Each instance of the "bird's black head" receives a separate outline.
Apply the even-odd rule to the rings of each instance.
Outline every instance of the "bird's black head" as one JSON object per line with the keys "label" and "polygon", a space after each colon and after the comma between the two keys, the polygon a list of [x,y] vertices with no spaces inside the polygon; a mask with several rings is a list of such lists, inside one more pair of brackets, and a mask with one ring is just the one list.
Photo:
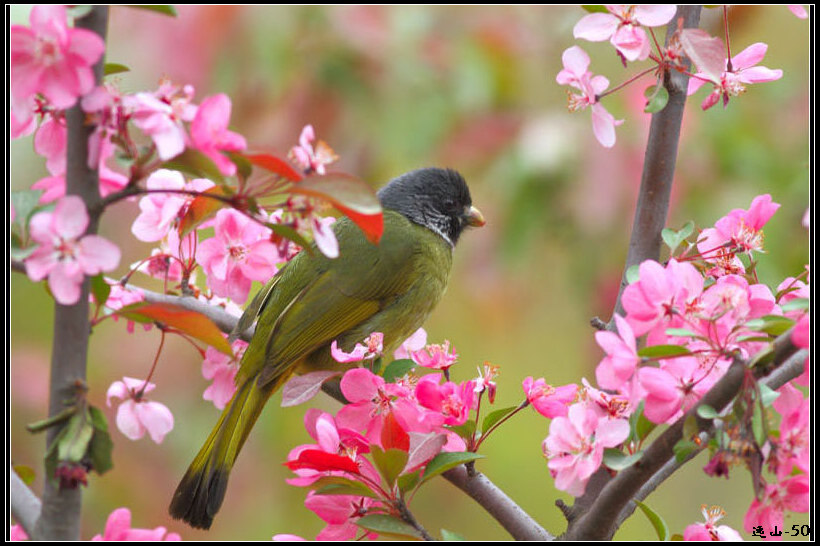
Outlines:
{"label": "bird's black head", "polygon": [[473,207],[469,189],[463,177],[455,170],[436,168],[423,168],[406,173],[395,178],[378,191],[378,196],[384,208],[399,212],[413,222],[423,226],[437,233],[454,246],[463,230],[467,226],[484,226],[484,220],[479,211]]}

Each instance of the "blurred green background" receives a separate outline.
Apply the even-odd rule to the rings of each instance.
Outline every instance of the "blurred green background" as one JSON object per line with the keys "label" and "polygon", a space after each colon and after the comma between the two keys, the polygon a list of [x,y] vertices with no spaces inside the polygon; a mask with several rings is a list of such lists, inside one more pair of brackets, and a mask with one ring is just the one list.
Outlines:
{"label": "blurred green background", "polygon": [[[590,377],[602,354],[593,341],[590,317],[609,318],[624,261],[650,117],[642,112],[642,91],[653,82],[646,78],[605,100],[605,106],[625,123],[617,129],[617,146],[607,151],[594,140],[588,112],[567,113],[565,89],[555,83],[562,52],[574,43],[571,27],[585,14],[579,7],[316,7],[180,6],[177,19],[121,7],[111,8],[107,61],[126,64],[132,71],[115,77],[123,91],[154,90],[161,76],[196,86],[196,100],[223,91],[233,99],[232,127],[246,136],[252,148],[285,155],[307,123],[342,156],[336,166],[377,186],[406,170],[431,165],[455,167],[465,175],[488,225],[461,238],[449,291],[426,326],[432,343],[449,339],[461,356],[453,378],[467,380],[485,360],[501,366],[497,408],[516,404],[522,399],[521,382],[528,374],[558,385]],[[751,86],[726,109],[699,110],[706,89],[691,99],[686,112],[669,225],[677,228],[690,219],[705,228],[733,208],[747,208],[755,195],[769,192],[782,207],[765,229],[768,254],[760,259],[759,278],[774,288],[785,276],[799,274],[809,259],[809,235],[800,221],[810,201],[809,126],[810,23],[793,16],[785,6],[731,8],[729,12],[733,52],[760,40],[770,44],[763,65],[784,70],[783,80]],[[280,409],[278,395],[269,403],[234,470],[223,508],[210,533],[195,531],[169,519],[165,510],[178,480],[219,415],[201,396],[207,384],[200,374],[200,357],[186,343],[172,338],[161,355],[153,398],[168,405],[177,419],[174,431],[159,446],[147,439],[131,443],[114,429],[114,408],[107,409],[115,443],[115,468],[102,478],[92,475],[85,496],[84,538],[102,532],[107,515],[118,506],[130,507],[136,527],[163,525],[189,539],[268,539],[277,532],[313,537],[324,524],[303,506],[305,491],[282,482],[291,472],[281,465],[291,447],[309,441],[301,420],[306,407]],[[24,424],[45,417],[53,303],[42,286],[14,273],[10,287],[11,452],[14,462],[36,468],[40,490],[43,437],[26,434]],[[554,500],[569,497],[555,490],[540,448],[549,422],[529,410],[512,421],[481,448],[486,458],[476,465],[555,535],[566,527]],[[740,530],[752,495],[749,473],[736,467],[728,481],[707,478],[701,470],[706,461],[703,454],[647,500],[675,532],[700,519],[700,503],[720,504],[729,514],[722,522]],[[105,389],[123,376],[145,377],[160,341],[155,331],[127,334],[122,323],[107,322],[95,330],[91,338],[89,376],[91,402],[105,407]],[[421,490],[410,508],[434,535],[443,527],[473,540],[508,539],[508,535],[477,505],[444,480],[438,480]],[[138,209],[134,202],[120,204],[102,219],[101,233],[123,245],[119,275],[150,249],[129,236]],[[10,143],[10,190],[25,189],[46,173],[28,138]],[[623,68],[609,43],[578,42],[592,57],[591,71],[606,74],[614,87],[642,67]],[[652,539],[655,535],[646,519],[637,513],[623,527],[616,539]],[[701,27],[721,36],[720,9],[705,10]],[[12,6],[13,22],[27,22],[27,8]],[[335,412],[336,404],[320,396],[311,403]],[[809,523],[807,514],[787,518],[787,526]]]}

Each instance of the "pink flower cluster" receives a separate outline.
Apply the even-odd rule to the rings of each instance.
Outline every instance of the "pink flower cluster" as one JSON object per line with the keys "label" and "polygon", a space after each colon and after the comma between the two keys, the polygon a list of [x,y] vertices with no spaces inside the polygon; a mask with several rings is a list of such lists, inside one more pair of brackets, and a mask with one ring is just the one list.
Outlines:
{"label": "pink flower cluster", "polygon": [[[298,446],[291,451],[286,464],[297,476],[287,481],[293,485],[312,488],[305,502],[306,506],[328,524],[316,537],[320,540],[343,540],[362,535],[375,539],[375,533],[363,533],[355,521],[370,513],[394,513],[397,499],[402,498],[409,484],[417,483],[427,463],[442,451],[457,452],[466,450],[467,442],[449,427],[463,426],[478,407],[482,389],[478,389],[474,380],[457,383],[446,380],[441,373],[432,373],[418,377],[409,373],[392,383],[364,368],[355,368],[345,372],[340,385],[342,393],[349,402],[335,415],[312,409],[305,414],[305,427],[315,443]],[[328,482],[324,478],[334,476],[337,484],[355,482],[369,491],[367,495],[347,495],[325,494],[319,486]],[[368,341],[352,352],[359,361],[381,353],[381,334],[377,333],[370,336]],[[384,456],[396,459],[389,465],[385,464]],[[346,354],[337,354],[342,359],[353,358]]]}
{"label": "pink flower cluster", "polygon": [[[95,535],[91,540],[96,541],[181,541],[180,534],[167,532],[166,528],[161,526],[151,529],[132,528],[131,523],[131,511],[127,508],[118,508],[109,515],[103,533]],[[10,531],[10,541],[16,541],[29,540],[28,534],[18,525],[12,525]]]}

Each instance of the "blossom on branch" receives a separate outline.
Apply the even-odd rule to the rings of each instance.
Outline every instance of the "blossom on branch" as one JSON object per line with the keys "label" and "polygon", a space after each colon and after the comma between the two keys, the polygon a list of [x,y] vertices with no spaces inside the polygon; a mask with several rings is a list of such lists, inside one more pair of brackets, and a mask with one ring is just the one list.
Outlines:
{"label": "blossom on branch", "polygon": [[23,101],[37,94],[43,95],[55,108],[66,109],[74,105],[80,96],[90,91],[94,86],[94,78],[91,67],[101,58],[105,48],[103,40],[94,32],[84,29],[70,28],[67,23],[66,7],[62,5],[37,5],[32,8],[30,16],[30,27],[13,24],[9,30],[9,86],[11,93],[17,101]]}
{"label": "blossom on branch", "polygon": [[677,8],[672,5],[605,5],[609,13],[593,13],[585,16],[576,24],[573,30],[574,37],[592,41],[602,41],[609,40],[619,53],[628,61],[645,60],[650,54],[650,41],[643,26],[652,27],[666,24],[674,17]]}
{"label": "blossom on branch", "polygon": [[29,226],[31,237],[39,246],[25,261],[27,275],[35,282],[48,278],[48,285],[56,301],[63,305],[72,305],[79,300],[84,275],[92,276],[115,269],[120,261],[120,250],[115,244],[97,235],[84,235],[89,222],[89,218],[83,200],[76,196],[66,196],[58,202],[53,212],[39,212],[32,217]]}
{"label": "blossom on branch", "polygon": [[578,46],[573,46],[564,51],[562,58],[564,68],[557,74],[556,81],[562,85],[568,85],[579,90],[580,94],[568,93],[569,102],[568,109],[573,112],[584,109],[589,106],[592,112],[593,132],[600,143],[606,147],[612,147],[615,143],[615,127],[623,123],[623,120],[616,120],[598,101],[598,97],[609,85],[609,81],[606,77],[599,75],[594,76],[588,70],[590,59],[587,53]]}
{"label": "blossom on branch", "polygon": [[124,376],[123,381],[115,381],[109,388],[106,395],[107,405],[111,408],[111,399],[115,398],[124,400],[118,407],[116,418],[117,427],[126,437],[132,440],[141,439],[147,432],[153,441],[158,444],[162,442],[166,434],[172,430],[174,425],[174,419],[170,410],[162,403],[145,400],[144,395],[154,389],[156,385],[147,381]]}

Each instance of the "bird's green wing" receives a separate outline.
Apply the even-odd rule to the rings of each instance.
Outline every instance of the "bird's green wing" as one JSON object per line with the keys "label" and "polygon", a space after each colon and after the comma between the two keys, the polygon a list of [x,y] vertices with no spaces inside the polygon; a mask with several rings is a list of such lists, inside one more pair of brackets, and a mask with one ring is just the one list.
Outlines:
{"label": "bird's green wing", "polygon": [[371,244],[354,224],[345,218],[336,222],[335,233],[340,246],[339,258],[329,259],[317,252],[300,254],[286,266],[278,280],[259,304],[256,334],[247,350],[237,381],[259,373],[259,384],[270,382],[284,373],[289,373],[298,361],[374,315],[383,307],[408,290],[412,283],[413,258],[418,248],[417,230],[401,215],[386,210],[384,235],[378,246]]}

